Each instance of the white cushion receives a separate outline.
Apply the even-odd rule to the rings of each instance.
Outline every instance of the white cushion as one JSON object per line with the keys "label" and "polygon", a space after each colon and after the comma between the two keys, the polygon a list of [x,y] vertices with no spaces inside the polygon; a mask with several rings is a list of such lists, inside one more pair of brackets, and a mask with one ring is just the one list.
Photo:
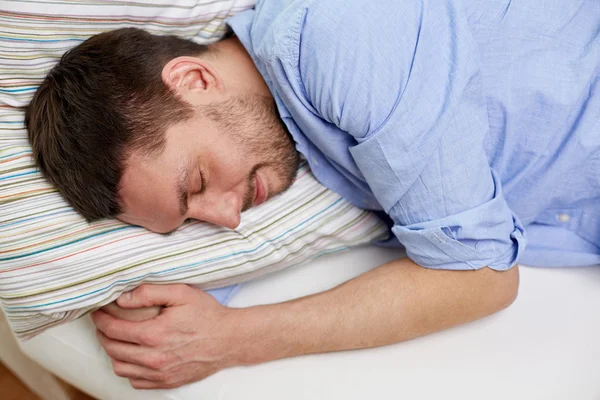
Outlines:
{"label": "white cushion", "polygon": [[[404,343],[373,349],[297,357],[250,367],[240,367],[222,371],[203,381],[172,390],[136,391],[129,386],[128,381],[114,376],[108,359],[95,339],[94,328],[88,317],[51,330],[23,344],[25,350],[30,356],[55,374],[100,399],[152,400],[156,399],[185,400],[210,399],[230,400],[371,399],[417,399],[504,400],[511,399],[544,400],[558,399],[600,400],[600,320],[597,316],[600,309],[600,268],[545,269],[522,267],[520,293],[515,303],[504,311],[475,322]],[[400,255],[394,250],[368,247],[324,257],[299,267],[278,272],[244,285],[233,301],[234,306],[245,306],[286,300],[329,288]]]}

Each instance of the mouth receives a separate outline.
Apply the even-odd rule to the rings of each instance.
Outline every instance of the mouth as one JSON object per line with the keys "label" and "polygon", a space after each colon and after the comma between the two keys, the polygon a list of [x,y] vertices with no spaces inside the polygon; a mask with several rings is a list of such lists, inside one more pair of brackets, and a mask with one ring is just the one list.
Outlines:
{"label": "mouth", "polygon": [[255,173],[255,195],[254,199],[253,206],[257,206],[263,203],[267,198],[268,194],[268,190],[263,179],[262,178],[259,173]]}

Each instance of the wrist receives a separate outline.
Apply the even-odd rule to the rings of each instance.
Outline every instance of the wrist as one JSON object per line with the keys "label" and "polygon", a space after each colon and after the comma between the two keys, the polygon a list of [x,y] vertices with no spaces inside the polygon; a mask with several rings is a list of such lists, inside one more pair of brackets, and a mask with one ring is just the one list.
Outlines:
{"label": "wrist", "polygon": [[235,352],[234,357],[237,365],[253,365],[295,355],[294,348],[293,332],[290,332],[290,324],[285,322],[284,311],[276,309],[282,304],[265,305],[234,309],[230,309],[229,324],[228,324],[233,345],[231,349]]}

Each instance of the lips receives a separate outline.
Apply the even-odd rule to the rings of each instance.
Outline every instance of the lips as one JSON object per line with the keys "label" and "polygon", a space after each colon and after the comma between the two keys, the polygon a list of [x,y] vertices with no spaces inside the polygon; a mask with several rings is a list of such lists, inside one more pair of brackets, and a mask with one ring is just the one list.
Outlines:
{"label": "lips", "polygon": [[263,180],[259,174],[260,173],[256,173],[255,178],[255,188],[256,186],[255,194],[255,198],[253,204],[255,206],[257,206],[261,204],[266,200],[268,195],[268,191],[266,186]]}

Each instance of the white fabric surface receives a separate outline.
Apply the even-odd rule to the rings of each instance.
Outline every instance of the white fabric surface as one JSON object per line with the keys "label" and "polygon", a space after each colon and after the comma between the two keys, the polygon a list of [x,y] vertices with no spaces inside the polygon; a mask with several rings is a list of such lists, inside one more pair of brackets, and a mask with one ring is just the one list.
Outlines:
{"label": "white fabric surface", "polygon": [[[322,399],[459,399],[464,400],[557,399],[600,400],[600,268],[545,269],[521,267],[521,284],[518,299],[511,307],[497,314],[479,321],[422,338],[382,348],[298,357],[255,366],[225,370],[203,381],[174,390],[156,391],[135,391],[125,379],[114,376],[108,359],[97,343],[89,317],[50,330],[22,345],[27,354],[58,376],[100,399],[152,400],[157,399],[185,400]],[[393,250],[368,247],[323,257],[302,266],[279,272],[244,285],[233,301],[232,307],[280,301],[326,289],[396,257],[400,254]]]}

